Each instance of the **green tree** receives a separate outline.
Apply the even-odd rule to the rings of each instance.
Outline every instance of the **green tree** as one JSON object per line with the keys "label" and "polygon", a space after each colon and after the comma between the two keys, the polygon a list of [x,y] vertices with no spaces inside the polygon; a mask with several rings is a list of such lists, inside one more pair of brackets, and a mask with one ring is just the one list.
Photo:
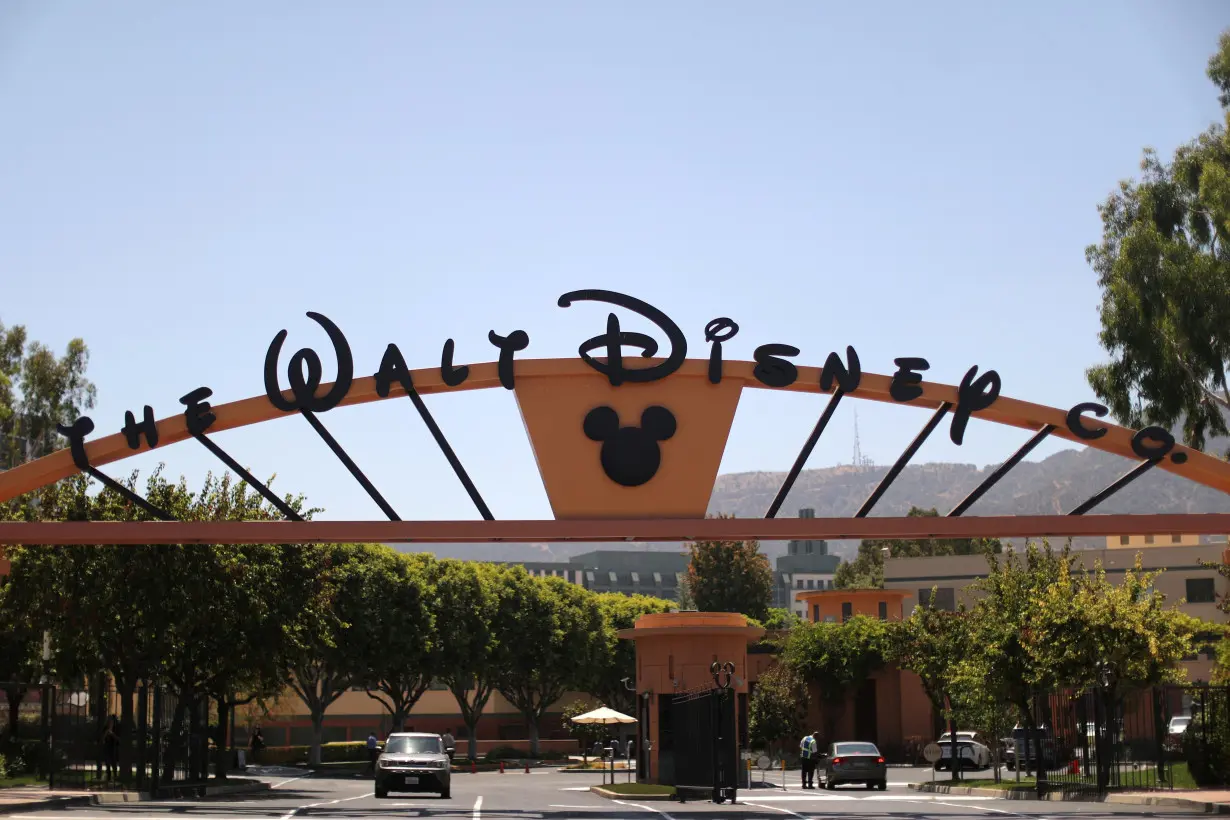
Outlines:
{"label": "green tree", "polygon": [[[1230,224],[1230,140],[1225,119],[1175,151],[1172,161],[1164,163],[1153,149],[1146,149],[1141,164],[1142,180],[1124,180],[1099,208],[1103,225],[1101,243],[1087,247],[1086,256],[1102,290],[1100,341],[1112,360],[1087,371],[1089,384],[1122,423],[1137,427],[1155,423],[1171,429],[1182,420],[1185,439],[1193,446],[1203,448],[1206,434],[1226,435],[1230,400],[1226,369],[1230,359],[1230,253],[1226,253]],[[1222,33],[1217,51],[1209,60],[1207,74],[1219,91],[1223,110],[1230,104],[1230,33]]]}
{"label": "green tree", "polygon": [[583,723],[573,723],[572,718],[586,713],[594,709],[593,705],[581,699],[575,699],[563,708],[561,714],[567,732],[579,741],[584,761],[588,763],[588,754],[594,742],[599,741],[605,732],[605,727],[599,724]]}
{"label": "green tree", "polygon": [[616,635],[619,631],[633,628],[638,618],[646,614],[669,612],[675,607],[671,601],[642,595],[625,595],[617,593],[602,593],[595,596],[603,618],[603,633],[602,652],[583,676],[582,690],[592,695],[611,708],[632,715],[636,712],[635,694],[624,686],[624,680],[636,681],[635,645],[633,641],[621,639]]}
{"label": "green tree", "polygon": [[402,731],[412,709],[432,683],[435,673],[434,662],[439,638],[436,631],[435,591],[432,585],[434,557],[426,554],[403,555],[398,553],[391,561],[387,571],[374,576],[374,585],[364,593],[371,599],[371,651],[365,654],[362,675],[368,696],[378,701],[390,716],[392,731]]}
{"label": "green tree", "polygon": [[531,577],[522,566],[513,565],[500,570],[497,593],[505,604],[497,628],[500,637],[494,677],[497,689],[526,719],[532,756],[539,752],[539,724],[547,709],[560,700],[570,688],[580,685],[605,653],[607,638],[602,610],[588,590],[557,577]]}
{"label": "green tree", "polygon": [[[896,558],[955,555],[972,555],[990,552],[998,554],[1003,552],[1002,543],[997,539],[868,539],[860,542],[856,558],[848,563],[844,561],[839,565],[834,577],[834,587],[841,589],[884,588],[884,549],[888,550],[891,557]],[[917,507],[910,507],[908,517],[938,517],[939,513],[935,508],[925,510]]]}
{"label": "green tree", "polygon": [[83,412],[94,407],[96,388],[85,376],[89,355],[85,344],[79,337],[70,341],[64,355],[58,357],[47,347],[37,342],[28,342],[26,329],[20,325],[7,328],[0,322],[0,470],[5,470],[48,454],[59,448],[60,439],[56,431],[56,424],[69,424]]}
{"label": "green tree", "polygon": [[4,688],[8,706],[8,721],[7,732],[10,737],[15,737],[18,729],[20,707],[25,698],[27,688],[19,684],[37,682],[41,671],[42,630],[36,629],[28,614],[12,603],[10,576],[0,576],[0,679],[9,683]]}
{"label": "green tree", "polygon": [[749,732],[754,742],[773,752],[783,754],[785,750],[793,748],[793,744],[803,734],[810,698],[807,684],[795,670],[786,664],[777,664],[765,671],[757,681],[748,706]]}
{"label": "green tree", "polygon": [[762,621],[767,617],[773,590],[773,575],[767,558],[760,550],[758,541],[698,541],[690,544],[690,561],[687,571],[687,586],[699,611],[740,613]]}
{"label": "green tree", "polygon": [[468,755],[471,760],[477,759],[477,727],[483,711],[494,690],[494,676],[499,649],[495,623],[501,614],[491,566],[448,559],[437,562],[433,584],[436,591],[438,641],[433,662],[441,682],[448,686],[456,701],[468,734]]}
{"label": "green tree", "polygon": [[886,623],[857,614],[844,623],[802,623],[789,633],[782,645],[782,661],[804,680],[816,684],[824,707],[825,743],[834,741],[836,720],[839,710],[843,708],[850,694],[873,672],[883,667],[890,650],[890,626]]}
{"label": "green tree", "polygon": [[319,565],[323,600],[318,619],[309,626],[308,637],[296,647],[296,656],[290,666],[290,685],[309,710],[313,733],[309,763],[319,764],[325,714],[330,706],[350,688],[362,682],[370,665],[368,660],[380,649],[376,641],[377,629],[373,626],[372,601],[367,590],[389,583],[384,576],[391,572],[397,555],[384,545],[340,544],[312,548],[312,553]]}
{"label": "green tree", "polygon": [[788,631],[802,622],[801,618],[789,609],[779,608],[770,608],[767,619],[762,623],[766,630],[773,631]]}

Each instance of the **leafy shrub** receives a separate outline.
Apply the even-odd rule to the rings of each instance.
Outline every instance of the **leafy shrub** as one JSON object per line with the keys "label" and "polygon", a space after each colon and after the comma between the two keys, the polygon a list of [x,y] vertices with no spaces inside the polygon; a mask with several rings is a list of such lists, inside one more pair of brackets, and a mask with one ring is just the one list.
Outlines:
{"label": "leafy shrub", "polygon": [[349,742],[322,743],[321,754],[321,762],[338,762],[367,761],[368,757],[366,746],[366,741],[353,741]]}
{"label": "leafy shrub", "polygon": [[259,765],[292,765],[298,763],[305,763],[308,759],[310,749],[306,746],[283,746],[279,747],[265,747],[258,755]]}
{"label": "leafy shrub", "polygon": [[1230,781],[1230,721],[1226,720],[1224,713],[1217,716],[1222,719],[1210,721],[1206,731],[1203,724],[1204,718],[1200,713],[1196,713],[1183,736],[1183,748],[1189,763],[1189,769],[1196,783],[1202,787],[1223,785]]}
{"label": "leafy shrub", "polygon": [[0,754],[0,779],[4,779],[10,777],[8,761],[6,757],[2,754]]}

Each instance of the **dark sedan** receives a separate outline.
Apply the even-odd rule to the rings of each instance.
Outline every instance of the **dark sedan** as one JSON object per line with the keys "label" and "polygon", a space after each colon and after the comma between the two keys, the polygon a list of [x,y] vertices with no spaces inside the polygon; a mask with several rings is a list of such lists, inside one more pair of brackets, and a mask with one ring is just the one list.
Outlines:
{"label": "dark sedan", "polygon": [[885,760],[874,743],[862,742],[840,742],[832,744],[819,762],[825,788],[832,790],[838,785],[850,783],[862,783],[869,789],[875,788],[887,790],[887,768]]}

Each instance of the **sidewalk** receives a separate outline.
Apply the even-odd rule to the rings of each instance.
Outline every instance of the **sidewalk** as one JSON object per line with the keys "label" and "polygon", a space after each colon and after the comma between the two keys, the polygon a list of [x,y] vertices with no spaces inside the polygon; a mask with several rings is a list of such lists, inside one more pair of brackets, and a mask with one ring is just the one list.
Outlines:
{"label": "sidewalk", "polygon": [[[1100,802],[1123,805],[1154,806],[1192,809],[1213,814],[1230,814],[1230,791],[1220,790],[1197,789],[1189,790],[1123,792],[1100,795],[1084,792],[1050,792],[1040,799],[1047,801],[1076,802]],[[1032,789],[1011,790],[1005,789],[960,787],[941,784],[918,783],[907,786],[912,790],[929,793],[991,797],[1009,800],[1035,800],[1039,799]]]}
{"label": "sidewalk", "polygon": [[[38,787],[18,787],[0,790],[0,815],[59,808],[69,806],[100,805],[119,803],[134,803],[153,799],[148,792],[122,791],[110,791],[94,792],[50,790]],[[204,785],[205,796],[252,793],[269,790],[270,783],[231,777],[227,783]],[[172,799],[199,795],[202,786],[190,786],[168,787],[158,799]]]}

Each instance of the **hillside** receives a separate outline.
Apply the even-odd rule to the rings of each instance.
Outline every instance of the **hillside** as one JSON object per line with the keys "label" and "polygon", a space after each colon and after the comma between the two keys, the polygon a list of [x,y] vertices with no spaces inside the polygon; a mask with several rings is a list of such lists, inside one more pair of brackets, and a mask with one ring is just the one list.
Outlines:
{"label": "hillside", "polygon": [[[1134,462],[1092,449],[1064,450],[1043,460],[1019,464],[966,514],[974,515],[1063,514],[1129,470]],[[980,467],[970,464],[929,463],[906,467],[876,507],[873,516],[904,516],[912,505],[947,512],[997,466]],[[1165,513],[1230,512],[1230,497],[1160,470],[1152,470],[1099,506],[1096,513]],[[885,465],[859,470],[847,465],[801,472],[782,514],[795,516],[799,508],[813,507],[818,517],[851,517],[888,469]],[[512,544],[440,545],[437,555],[478,560],[561,561],[592,549],[679,550],[683,546],[674,544],[607,545],[605,544]],[[719,475],[709,507],[711,513],[732,513],[740,517],[762,517],[785,475],[779,471]],[[833,553],[850,556],[857,542],[831,543]],[[764,543],[765,552],[771,557],[784,553],[785,544]],[[1100,539],[1077,542],[1078,547],[1100,546]]]}

